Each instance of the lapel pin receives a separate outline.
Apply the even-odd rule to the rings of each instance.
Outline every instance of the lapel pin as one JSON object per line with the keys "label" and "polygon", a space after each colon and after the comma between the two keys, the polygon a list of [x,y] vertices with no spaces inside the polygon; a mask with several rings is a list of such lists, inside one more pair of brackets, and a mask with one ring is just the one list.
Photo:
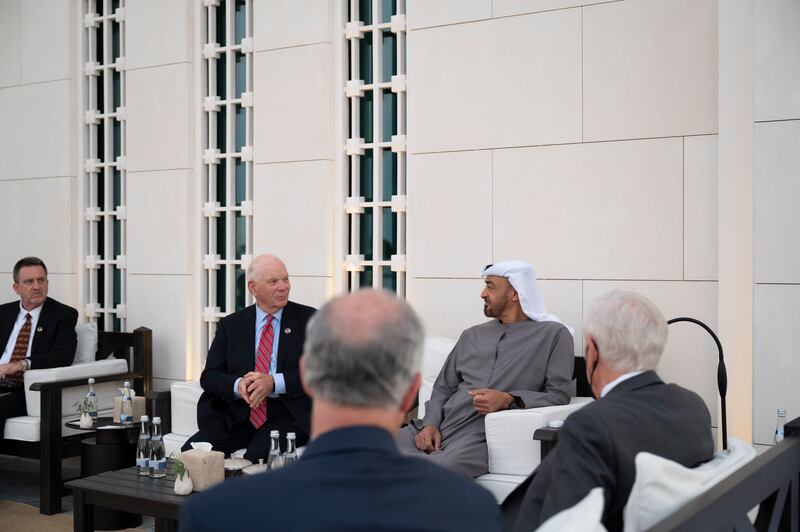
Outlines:
{"label": "lapel pin", "polygon": [[291,334],[291,328],[288,327],[284,329],[284,333],[288,335],[289,334]]}
{"label": "lapel pin", "polygon": [[43,331],[43,327],[39,326],[38,328],[37,326],[36,332],[41,332]]}

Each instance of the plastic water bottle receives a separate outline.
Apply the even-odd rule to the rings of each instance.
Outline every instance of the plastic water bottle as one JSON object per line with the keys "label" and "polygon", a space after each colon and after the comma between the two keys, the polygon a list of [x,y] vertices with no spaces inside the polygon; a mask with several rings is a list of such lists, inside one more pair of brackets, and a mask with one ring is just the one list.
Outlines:
{"label": "plastic water bottle", "polygon": [[780,443],[784,438],[784,427],[786,419],[786,410],[781,408],[777,410],[777,419],[775,431],[773,441],[774,444]]}
{"label": "plastic water bottle", "polygon": [[284,466],[287,466],[296,463],[298,460],[296,449],[296,434],[293,432],[289,432],[287,435],[287,450],[284,456]]}
{"label": "plastic water bottle", "polygon": [[147,415],[141,415],[141,427],[137,443],[136,460],[137,472],[139,476],[149,476],[150,472],[149,466],[150,444],[150,436],[148,424],[149,418]]}
{"label": "plastic water bottle", "polygon": [[150,440],[149,466],[150,472],[150,476],[154,478],[161,478],[166,476],[166,459],[165,450],[160,427],[161,421],[160,417],[153,417],[152,436]]}
{"label": "plastic water bottle", "polygon": [[133,413],[132,400],[130,392],[130,381],[125,381],[121,402],[120,415],[120,425],[132,425],[133,421]]}
{"label": "plastic water bottle", "polygon": [[95,378],[88,378],[88,391],[86,395],[86,403],[88,407],[88,413],[92,420],[93,424],[96,424],[98,415],[97,410],[97,397],[94,388]]}

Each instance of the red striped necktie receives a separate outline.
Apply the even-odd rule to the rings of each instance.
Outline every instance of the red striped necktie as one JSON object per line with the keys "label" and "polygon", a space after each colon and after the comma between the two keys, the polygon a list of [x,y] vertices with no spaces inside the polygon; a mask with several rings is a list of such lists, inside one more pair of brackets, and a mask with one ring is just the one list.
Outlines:
{"label": "red striped necktie", "polygon": [[[27,353],[31,330],[31,314],[26,312],[25,321],[18,334],[11,356],[10,363],[16,363],[24,359]],[[12,375],[7,375],[6,379],[19,386],[23,384],[23,372],[19,372]]]}
{"label": "red striped necktie", "polygon": [[[262,330],[259,341],[255,369],[258,372],[265,374],[270,374],[271,357],[273,345],[274,333],[272,324],[273,316],[267,315],[266,322]],[[267,415],[266,399],[259,404],[251,408],[249,417],[250,421],[256,429],[260,428],[266,421]]]}

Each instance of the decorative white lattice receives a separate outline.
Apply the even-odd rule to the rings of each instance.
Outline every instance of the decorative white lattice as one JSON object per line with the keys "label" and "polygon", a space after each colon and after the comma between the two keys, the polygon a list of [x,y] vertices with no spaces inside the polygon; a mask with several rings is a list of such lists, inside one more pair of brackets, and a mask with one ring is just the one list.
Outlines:
{"label": "decorative white lattice", "polygon": [[83,302],[86,317],[96,322],[101,330],[125,331],[127,317],[126,294],[127,289],[126,276],[127,263],[126,248],[126,178],[125,35],[125,0],[83,0],[82,7],[83,96],[82,109],[84,137],[84,150],[82,211],[84,215],[84,279]]}
{"label": "decorative white lattice", "polygon": [[203,0],[204,19],[202,48],[204,91],[201,105],[205,116],[202,138],[203,182],[204,250],[202,260],[204,276],[204,299],[202,316],[207,325],[207,342],[213,339],[217,320],[253,301],[246,288],[245,271],[252,257],[253,185],[253,74],[252,0]]}
{"label": "decorative white lattice", "polygon": [[348,277],[347,288],[353,290],[366,286],[395,290],[401,297],[405,295],[406,138],[405,109],[406,104],[405,1],[388,2],[380,0],[363,1],[349,0],[348,18],[345,22],[342,35],[346,42],[349,56],[349,76],[342,90],[347,101],[350,138],[345,139],[343,149],[348,162],[343,210],[347,227],[342,266]]}

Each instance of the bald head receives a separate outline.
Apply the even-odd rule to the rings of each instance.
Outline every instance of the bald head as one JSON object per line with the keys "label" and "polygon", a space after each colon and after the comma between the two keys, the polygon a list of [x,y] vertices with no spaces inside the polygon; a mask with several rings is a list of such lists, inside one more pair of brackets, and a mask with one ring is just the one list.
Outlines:
{"label": "bald head", "polygon": [[314,316],[308,325],[304,353],[304,382],[315,396],[343,405],[366,407],[398,407],[419,368],[424,333],[420,322],[414,311],[404,302],[386,292],[367,290],[357,292],[335,298],[322,307]]}
{"label": "bald head", "polygon": [[276,256],[271,254],[262,254],[253,258],[248,267],[246,273],[246,278],[248,282],[252,280],[257,281],[263,278],[263,277],[268,270],[279,269],[286,270],[286,267],[282,260]]}
{"label": "bald head", "polygon": [[258,306],[265,312],[273,314],[282,308],[287,304],[291,287],[287,270],[283,261],[274,255],[266,254],[255,257],[247,268],[247,285],[249,290],[254,297]]}

